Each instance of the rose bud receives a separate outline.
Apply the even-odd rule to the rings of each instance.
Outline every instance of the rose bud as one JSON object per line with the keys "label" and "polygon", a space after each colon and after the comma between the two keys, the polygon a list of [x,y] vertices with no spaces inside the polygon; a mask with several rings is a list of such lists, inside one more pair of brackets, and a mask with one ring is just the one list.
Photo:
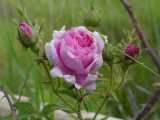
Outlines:
{"label": "rose bud", "polygon": [[104,42],[97,32],[91,33],[93,32],[88,31],[85,27],[80,26],[80,27],[71,28],[71,30],[65,31],[65,27],[63,27],[60,31],[56,31],[56,29],[53,33],[53,39],[50,43],[46,43],[45,47],[46,55],[49,61],[54,64],[54,68],[50,71],[51,76],[54,77],[60,77],[64,79],[67,83],[71,83],[74,84],[77,89],[79,89],[84,86],[88,92],[96,89],[96,83],[95,83],[97,79],[99,74],[98,71],[101,67],[103,63],[102,52],[104,48]]}
{"label": "rose bud", "polygon": [[[31,38],[35,38],[34,37],[33,33],[29,25],[27,24],[29,23],[20,23],[19,26],[19,28],[22,34],[25,34],[25,36],[28,40],[30,35]],[[28,33],[29,36],[28,37],[26,33]]]}
{"label": "rose bud", "polygon": [[83,21],[86,26],[97,27],[101,25],[101,19],[102,21],[101,15],[102,14],[98,11],[96,9],[91,2],[91,7],[90,8],[85,15],[83,19]]}
{"label": "rose bud", "polygon": [[[135,58],[139,51],[139,47],[138,47],[135,45],[130,43],[125,49],[125,53],[134,58]],[[133,60],[131,58],[125,55],[124,54],[124,59],[125,61],[129,60]]]}
{"label": "rose bud", "polygon": [[30,27],[28,23],[21,23],[17,26],[18,28],[18,38],[17,38],[20,42],[22,44],[23,48],[26,48],[23,50],[27,50],[29,48],[37,55],[39,56],[41,53],[40,54],[42,47],[41,49],[42,45],[42,40],[41,40],[38,32],[36,32],[36,30],[32,27],[34,29],[31,29],[31,25]]}

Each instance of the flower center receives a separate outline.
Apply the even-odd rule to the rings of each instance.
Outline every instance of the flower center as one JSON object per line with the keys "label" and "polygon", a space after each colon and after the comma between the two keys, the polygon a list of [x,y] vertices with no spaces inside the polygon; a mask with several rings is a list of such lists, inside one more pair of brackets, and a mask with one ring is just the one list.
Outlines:
{"label": "flower center", "polygon": [[75,41],[76,39],[76,41],[80,46],[84,48],[85,47],[90,47],[93,43],[93,39],[94,38],[90,37],[87,33],[86,36],[82,37],[83,36],[76,36]]}

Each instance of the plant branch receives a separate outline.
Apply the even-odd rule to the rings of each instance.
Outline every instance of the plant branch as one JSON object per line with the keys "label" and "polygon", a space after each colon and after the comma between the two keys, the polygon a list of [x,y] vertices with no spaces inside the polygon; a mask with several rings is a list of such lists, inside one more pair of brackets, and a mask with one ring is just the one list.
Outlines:
{"label": "plant branch", "polygon": [[127,10],[129,14],[133,24],[136,30],[139,37],[140,38],[144,48],[148,53],[152,59],[156,66],[160,74],[160,60],[156,54],[153,50],[149,43],[148,42],[145,35],[144,34],[139,23],[135,14],[131,6],[128,2],[127,0],[121,0],[122,3]]}
{"label": "plant branch", "polygon": [[15,109],[6,91],[4,86],[2,84],[1,88],[4,93],[5,97],[6,97],[10,107],[12,116],[12,120],[16,120],[15,113]]}
{"label": "plant branch", "polygon": [[147,103],[142,109],[134,118],[133,120],[141,120],[150,110],[153,106],[158,100],[160,97],[160,88],[159,88],[154,95]]}
{"label": "plant branch", "polygon": [[[54,86],[55,85],[51,85],[52,91],[64,102],[75,112],[76,112],[75,108],[62,97],[56,90]],[[52,79],[48,69],[46,65],[44,64],[42,64],[47,74],[49,81],[50,82],[52,83]]]}
{"label": "plant branch", "polygon": [[[77,113],[79,120],[83,120],[81,113],[81,102],[79,101],[80,97],[79,93],[81,92],[76,89],[77,99],[78,109],[78,113]],[[82,99],[83,99],[83,98],[82,97]]]}
{"label": "plant branch", "polygon": [[95,120],[97,116],[103,107],[107,102],[109,98],[111,95],[113,84],[112,86],[113,82],[113,67],[111,64],[110,69],[111,77],[110,84],[109,85],[104,99],[103,102],[97,111],[93,118],[93,120]]}
{"label": "plant branch", "polygon": [[123,71],[122,79],[119,84],[114,90],[114,91],[118,91],[123,84],[125,79],[126,73],[126,71]]}

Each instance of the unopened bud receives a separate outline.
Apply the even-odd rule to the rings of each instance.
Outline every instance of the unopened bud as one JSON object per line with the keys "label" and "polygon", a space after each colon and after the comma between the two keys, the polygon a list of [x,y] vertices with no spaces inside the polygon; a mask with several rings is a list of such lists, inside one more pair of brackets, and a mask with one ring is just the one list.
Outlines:
{"label": "unopened bud", "polygon": [[[125,49],[125,53],[134,58],[136,57],[139,51],[139,47],[138,47],[135,45],[130,43]],[[131,61],[133,60],[129,57],[125,55],[124,56],[124,60],[126,61],[131,60]]]}
{"label": "unopened bud", "polygon": [[42,44],[42,40],[39,38],[39,34],[35,31],[37,30],[32,29],[28,24],[29,23],[20,23],[18,27],[19,27],[18,30],[18,39],[24,48],[30,48],[35,54],[39,56],[39,52],[41,48]]}
{"label": "unopened bud", "polygon": [[[33,32],[32,31],[29,25],[27,24],[29,23],[20,23],[19,26],[19,28],[22,34],[25,34],[25,36],[28,40],[29,38],[29,37],[34,38]],[[29,35],[30,36],[28,36],[28,35]]]}
{"label": "unopened bud", "polygon": [[85,15],[85,17],[83,19],[85,25],[88,26],[97,27],[101,25],[101,19],[102,21],[101,15],[102,14],[98,11],[96,9],[91,2],[91,7],[90,8]]}

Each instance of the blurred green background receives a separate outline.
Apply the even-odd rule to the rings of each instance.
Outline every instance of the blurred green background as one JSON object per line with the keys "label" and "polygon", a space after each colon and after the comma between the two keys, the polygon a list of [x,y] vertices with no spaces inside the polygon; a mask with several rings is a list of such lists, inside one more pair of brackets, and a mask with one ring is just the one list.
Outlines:
{"label": "blurred green background", "polygon": [[[44,21],[43,34],[44,32],[44,43],[52,40],[52,36],[53,30],[60,30],[61,27],[65,25],[67,30],[74,26],[78,26],[82,25],[82,16],[79,15],[85,10],[89,9],[90,5],[88,0],[0,0],[0,46],[1,50],[0,55],[0,82],[6,86],[8,91],[12,94],[20,94],[22,87],[27,76],[32,63],[34,64],[30,72],[28,79],[28,83],[25,88],[23,95],[30,97],[32,102],[35,103],[41,99],[38,93],[39,91],[39,80],[45,81],[46,78],[40,75],[33,62],[36,57],[30,50],[23,52],[20,44],[18,40],[16,39],[17,35],[17,31],[15,27],[12,23],[12,17],[19,23],[24,22],[21,16],[17,13],[16,8],[19,8],[19,4],[26,9],[28,16],[30,20],[37,20],[39,24]],[[134,116],[153,94],[157,88],[151,84],[158,82],[160,80],[156,76],[146,69],[139,65],[134,65],[129,71],[128,78],[132,78],[135,80],[128,81],[122,89],[118,93],[119,103],[111,99],[106,106],[101,112],[103,114],[108,114],[112,116],[126,119],[131,118]],[[114,45],[115,45],[124,37],[122,29],[133,31],[133,26],[127,12],[119,0],[95,0],[95,7],[101,11],[103,17],[102,22],[102,26],[96,28],[96,31],[99,31],[103,34],[108,36],[108,41]],[[160,18],[159,9],[160,1],[156,0],[128,0],[131,4],[146,36],[148,41],[159,56],[160,56]],[[157,72],[157,70],[155,66],[147,53],[142,49],[142,57],[140,61],[153,70]],[[147,120],[152,119],[158,120],[160,117],[160,104],[156,104],[146,118]],[[96,111],[98,106],[101,102],[94,96],[94,100],[86,102],[90,111]],[[49,91],[48,86],[44,85],[43,86],[45,89],[45,101],[49,101]],[[103,75],[109,71],[103,68],[99,71],[102,72],[103,70]],[[93,106],[95,103],[98,105]],[[108,74],[103,76],[108,76]]]}

